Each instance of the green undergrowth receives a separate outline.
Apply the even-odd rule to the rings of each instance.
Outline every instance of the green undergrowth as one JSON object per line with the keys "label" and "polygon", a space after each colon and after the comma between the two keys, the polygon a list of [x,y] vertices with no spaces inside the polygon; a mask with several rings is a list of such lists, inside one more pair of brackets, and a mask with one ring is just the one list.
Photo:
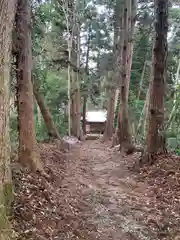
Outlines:
{"label": "green undergrowth", "polygon": [[179,157],[180,155],[180,148],[176,148],[175,151],[175,152]]}

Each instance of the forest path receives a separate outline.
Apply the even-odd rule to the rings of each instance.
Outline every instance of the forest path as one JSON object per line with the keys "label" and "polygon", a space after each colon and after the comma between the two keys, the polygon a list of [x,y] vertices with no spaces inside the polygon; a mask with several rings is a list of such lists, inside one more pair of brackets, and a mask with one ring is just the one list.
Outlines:
{"label": "forest path", "polygon": [[179,206],[180,198],[180,158],[171,154],[166,156],[161,156],[153,166],[144,166],[139,172],[134,171],[132,167],[139,156],[134,154],[134,155],[123,157],[117,149],[110,148],[108,142],[107,144],[97,141],[87,141],[73,145],[71,150],[67,153],[62,153],[56,144],[44,143],[39,144],[40,151],[42,160],[44,163],[46,175],[26,171],[24,168],[15,168],[13,172],[13,179],[15,187],[15,200],[13,206],[13,217],[12,222],[15,230],[19,235],[18,240],[89,240],[167,240],[176,240],[180,239],[180,210]]}
{"label": "forest path", "polygon": [[[127,158],[123,158],[118,151],[114,151],[105,144],[103,144],[98,141],[87,141],[82,144],[75,147],[69,155],[68,171],[66,177],[63,181],[67,190],[65,194],[66,199],[74,210],[75,224],[71,222],[72,231],[69,232],[69,239],[82,239],[93,240],[97,239],[101,240],[114,239],[112,240],[158,239],[151,229],[145,224],[148,208],[149,199],[146,195],[148,187],[145,183],[135,181],[132,174],[128,169],[126,165]],[[64,236],[66,240],[68,235]]]}

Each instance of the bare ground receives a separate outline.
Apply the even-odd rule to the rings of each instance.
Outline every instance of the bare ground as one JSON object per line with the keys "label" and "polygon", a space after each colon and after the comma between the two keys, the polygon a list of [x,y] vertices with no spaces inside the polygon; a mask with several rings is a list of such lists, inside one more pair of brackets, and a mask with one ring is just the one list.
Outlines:
{"label": "bare ground", "polygon": [[149,167],[145,167],[138,172],[133,167],[138,155],[127,157],[123,157],[119,152],[108,147],[108,144],[103,144],[98,141],[87,141],[82,144],[78,144],[67,154],[63,154],[54,147],[47,144],[41,146],[41,155],[46,167],[46,172],[50,177],[41,176],[38,174],[29,174],[23,169],[14,171],[14,180],[16,184],[16,196],[14,206],[14,215],[13,222],[15,230],[19,233],[19,239],[24,239],[43,240],[47,239],[70,240],[80,239],[93,240],[137,240],[172,239],[176,240],[180,239],[180,232],[179,228],[180,224],[180,184],[179,177],[180,159],[174,156],[167,156],[157,161],[156,165]]}

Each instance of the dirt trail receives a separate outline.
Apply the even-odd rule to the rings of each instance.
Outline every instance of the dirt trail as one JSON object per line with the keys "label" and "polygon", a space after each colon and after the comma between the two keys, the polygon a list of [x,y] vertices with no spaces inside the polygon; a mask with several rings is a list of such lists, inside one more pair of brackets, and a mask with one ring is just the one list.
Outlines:
{"label": "dirt trail", "polygon": [[[115,240],[142,239],[157,239],[157,236],[147,228],[144,223],[144,214],[147,210],[145,206],[144,202],[148,203],[148,197],[145,197],[147,186],[143,183],[137,183],[133,178],[132,173],[130,173],[126,166],[126,158],[123,158],[119,153],[114,151],[107,146],[96,141],[87,141],[79,147],[75,148],[71,153],[70,162],[72,161],[68,168],[69,170],[68,177],[64,179],[66,185],[68,181],[68,195],[66,199],[70,200],[69,196],[76,199],[79,191],[80,198],[78,200],[78,215],[84,217],[84,221],[83,226],[78,226],[82,231],[79,239],[97,239],[102,240],[111,239]],[[73,235],[68,239],[75,239]],[[82,234],[85,229],[85,235]],[[142,201],[142,195],[143,197],[143,204]]]}
{"label": "dirt trail", "polygon": [[180,239],[180,210],[179,206],[180,198],[180,158],[171,155],[167,156],[163,156],[152,166],[144,167],[139,173],[132,171],[131,167],[137,157],[136,155],[124,157],[116,150],[111,149],[108,144],[103,144],[98,141],[86,141],[81,144],[76,144],[69,153],[64,155],[55,145],[43,144],[40,145],[42,159],[45,165],[45,170],[48,176],[42,176],[38,173],[27,173],[24,169],[13,172],[16,192],[14,206],[14,213],[13,224],[15,229],[19,234],[18,240],[57,240],[134,240],[176,240]]}

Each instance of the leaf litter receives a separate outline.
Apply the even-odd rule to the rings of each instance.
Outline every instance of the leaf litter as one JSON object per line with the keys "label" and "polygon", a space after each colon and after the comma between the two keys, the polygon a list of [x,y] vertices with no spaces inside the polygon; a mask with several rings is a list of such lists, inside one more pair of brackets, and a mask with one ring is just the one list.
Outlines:
{"label": "leaf litter", "polygon": [[145,166],[137,172],[133,167],[140,155],[123,157],[116,149],[108,148],[108,144],[97,141],[86,141],[83,143],[77,143],[67,154],[60,151],[56,145],[50,144],[39,144],[42,161],[44,162],[46,175],[41,175],[38,173],[29,173],[23,168],[19,167],[13,169],[13,178],[15,186],[15,199],[13,207],[13,218],[12,222],[15,230],[18,234],[18,240],[22,239],[43,240],[47,239],[52,240],[80,239],[93,240],[97,239],[102,240],[110,239],[114,240],[159,239],[176,240],[180,239],[180,169],[180,158],[171,154],[159,157],[155,164],[151,166]]}

